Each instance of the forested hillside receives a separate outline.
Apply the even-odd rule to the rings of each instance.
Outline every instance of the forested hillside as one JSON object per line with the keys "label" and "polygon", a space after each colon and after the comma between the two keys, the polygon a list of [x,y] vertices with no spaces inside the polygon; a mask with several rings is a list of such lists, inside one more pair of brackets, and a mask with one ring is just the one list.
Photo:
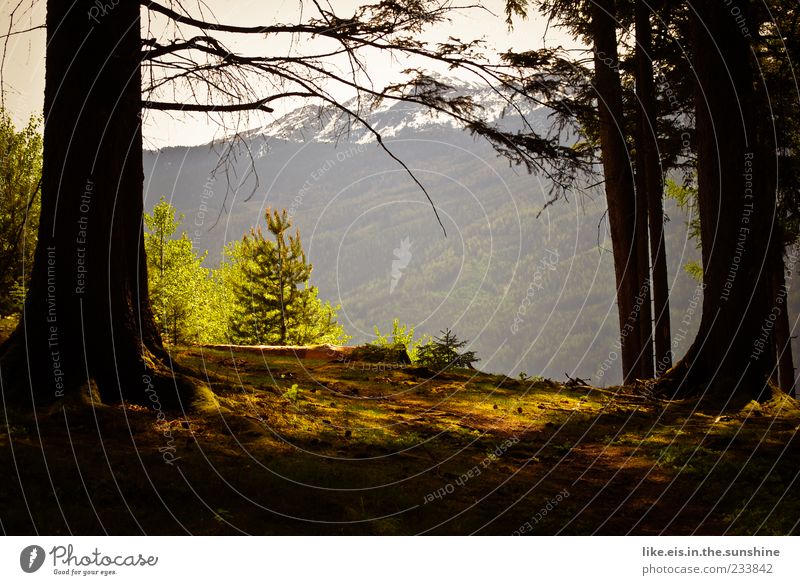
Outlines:
{"label": "forested hillside", "polygon": [[[373,338],[375,325],[385,332],[395,317],[416,327],[417,333],[436,334],[447,326],[472,342],[471,347],[483,360],[476,365],[485,371],[563,378],[565,371],[604,386],[622,380],[615,345],[618,337],[613,270],[607,226],[604,221],[605,202],[600,191],[572,195],[548,206],[550,183],[509,166],[485,142],[405,104],[377,111],[370,120],[388,136],[384,141],[414,172],[433,198],[448,234],[446,238],[424,194],[403,169],[362,132],[349,134],[337,119],[320,115],[317,109],[299,110],[250,135],[232,152],[239,158],[227,170],[214,172],[228,151],[224,145],[171,148],[145,154],[145,205],[149,209],[163,193],[186,218],[184,227],[199,250],[209,250],[208,264],[219,263],[225,242],[240,238],[263,214],[265,207],[287,208],[303,237],[320,297],[342,305],[339,318],[355,344]],[[697,327],[702,290],[681,266],[700,257],[693,240],[687,240],[686,215],[668,201],[668,255],[674,342],[678,356],[686,349]],[[546,124],[546,110],[533,112],[534,124]],[[496,103],[486,108],[499,114]],[[480,94],[474,87],[462,91]],[[512,116],[503,121],[513,126]]]}

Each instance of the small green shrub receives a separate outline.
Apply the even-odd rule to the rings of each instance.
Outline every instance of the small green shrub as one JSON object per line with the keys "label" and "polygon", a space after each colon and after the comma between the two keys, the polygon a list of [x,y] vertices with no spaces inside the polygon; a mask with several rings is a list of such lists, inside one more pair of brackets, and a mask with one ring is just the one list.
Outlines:
{"label": "small green shrub", "polygon": [[520,372],[518,376],[519,376],[520,381],[525,382],[536,383],[540,383],[545,381],[544,377],[536,375],[530,376],[525,372]]}
{"label": "small green shrub", "polygon": [[[430,341],[430,336],[423,336],[419,339],[414,338],[415,331],[413,327],[406,325],[400,325],[399,319],[395,318],[392,324],[392,331],[388,334],[381,333],[376,325],[374,328],[376,339],[365,347],[374,349],[377,355],[383,355],[388,351],[391,355],[395,355],[401,350],[406,353],[411,363],[416,363],[418,356],[418,350],[421,345]],[[395,360],[365,360],[363,361],[396,361]]]}
{"label": "small green shrub", "polygon": [[297,403],[300,399],[300,395],[301,391],[297,384],[293,384],[289,389],[284,392],[282,396],[286,399],[293,403]]}
{"label": "small green shrub", "polygon": [[435,337],[427,343],[419,347],[417,354],[417,360],[420,365],[439,370],[459,367],[464,368],[471,368],[473,363],[479,361],[474,352],[470,351],[459,353],[460,349],[467,345],[467,341],[461,341],[447,328],[442,332],[442,337]]}
{"label": "small green shrub", "polygon": [[411,360],[404,346],[400,345],[393,345],[381,346],[372,344],[368,344],[356,348],[353,352],[351,357],[355,361],[374,363],[393,364],[410,364]]}

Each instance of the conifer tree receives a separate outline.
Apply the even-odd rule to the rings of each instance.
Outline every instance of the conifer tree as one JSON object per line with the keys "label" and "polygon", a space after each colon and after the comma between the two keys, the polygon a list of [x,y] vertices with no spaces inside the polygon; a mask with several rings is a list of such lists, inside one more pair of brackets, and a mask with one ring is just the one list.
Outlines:
{"label": "conifer tree", "polygon": [[266,238],[261,227],[255,228],[239,242],[228,247],[228,255],[234,265],[229,267],[228,279],[232,287],[237,304],[231,322],[231,337],[238,343],[274,344],[278,345],[343,342],[346,338],[334,315],[338,308],[319,301],[317,289],[308,283],[313,266],[307,262],[298,230],[294,235],[287,234],[292,225],[285,209],[280,212],[268,208],[266,212],[267,230],[274,240]]}
{"label": "conifer tree", "polygon": [[440,370],[455,368],[472,368],[474,362],[480,361],[473,351],[460,352],[460,350],[468,344],[467,340],[461,341],[449,328],[441,331],[441,337],[436,337],[418,349],[418,363],[424,366]]}

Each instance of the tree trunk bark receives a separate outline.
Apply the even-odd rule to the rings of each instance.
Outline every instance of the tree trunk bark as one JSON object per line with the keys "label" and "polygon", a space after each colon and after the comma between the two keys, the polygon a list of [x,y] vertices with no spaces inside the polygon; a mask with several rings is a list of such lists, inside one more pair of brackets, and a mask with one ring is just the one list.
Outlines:
{"label": "tree trunk bark", "polygon": [[649,227],[650,254],[652,269],[651,286],[653,302],[653,332],[655,356],[655,377],[659,376],[672,366],[670,317],[669,310],[669,287],[667,270],[663,207],[663,179],[659,151],[657,128],[654,74],[652,59],[652,35],[649,9],[643,0],[637,0],[635,9],[636,45],[636,83],[639,108],[639,132],[637,138],[637,153],[641,154],[636,166],[643,174],[642,185],[646,193]]}
{"label": "tree trunk bark", "polygon": [[652,322],[652,281],[650,277],[650,249],[648,245],[648,189],[645,167],[645,157],[641,148],[640,139],[645,131],[641,116],[637,117],[635,142],[636,150],[636,173],[634,177],[636,205],[636,220],[635,235],[638,276],[647,280],[642,284],[641,301],[639,315],[639,331],[641,352],[639,361],[640,365],[637,377],[645,379],[650,379],[654,377],[654,344]]}
{"label": "tree trunk bark", "polygon": [[636,224],[637,207],[630,158],[625,139],[622,93],[617,46],[614,0],[598,0],[591,5],[591,30],[594,46],[595,87],[598,98],[601,155],[605,182],[609,226],[612,240],[620,327],[620,348],[624,383],[629,384],[641,375],[642,354],[640,317],[645,295],[649,299],[646,275],[640,275]]}
{"label": "tree trunk bark", "polygon": [[[723,3],[693,1],[692,62],[696,81],[695,98],[698,163],[698,198],[705,288],[701,321],[696,339],[684,358],[661,379],[671,393],[683,394],[701,390],[718,391],[727,395],[738,391],[753,397],[760,395],[771,372],[769,361],[763,353],[772,354],[770,340],[762,340],[762,329],[770,313],[770,251],[776,219],[774,148],[760,142],[754,85],[753,57],[748,41]],[[747,19],[744,5],[741,13]]]}
{"label": "tree trunk bark", "polygon": [[782,390],[791,396],[795,396],[795,375],[791,344],[791,329],[788,311],[788,291],[785,279],[785,269],[782,246],[776,244],[772,253],[773,263],[771,281],[772,287],[773,313],[775,317],[773,335],[775,347],[777,371],[777,383]]}
{"label": "tree trunk bark", "polygon": [[[23,384],[36,403],[55,401],[95,382],[103,401],[129,400],[165,404],[173,403],[187,380],[174,378],[151,312],[143,240],[143,180],[141,123],[140,24],[139,3],[121,2],[92,18],[97,6],[89,0],[66,2],[51,0],[47,6],[47,31],[44,148],[41,221],[29,292],[20,324],[2,349],[2,372],[5,385]],[[153,397],[151,382],[164,380],[159,396]]]}

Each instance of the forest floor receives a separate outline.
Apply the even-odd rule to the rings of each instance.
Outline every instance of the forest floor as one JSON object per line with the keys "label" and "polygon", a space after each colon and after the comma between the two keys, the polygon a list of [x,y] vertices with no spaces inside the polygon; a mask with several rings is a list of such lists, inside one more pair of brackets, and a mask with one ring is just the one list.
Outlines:
{"label": "forest floor", "polygon": [[665,401],[652,398],[643,389],[571,387],[545,380],[521,381],[464,369],[437,375],[420,368],[309,360],[196,347],[173,348],[174,360],[208,375],[221,407],[200,412],[159,412],[141,406],[69,405],[27,414],[4,411],[0,428],[0,463],[5,481],[0,496],[0,529],[7,534],[419,534],[784,534],[800,532],[800,451],[798,403],[783,396],[769,402],[728,405],[694,400]]}

